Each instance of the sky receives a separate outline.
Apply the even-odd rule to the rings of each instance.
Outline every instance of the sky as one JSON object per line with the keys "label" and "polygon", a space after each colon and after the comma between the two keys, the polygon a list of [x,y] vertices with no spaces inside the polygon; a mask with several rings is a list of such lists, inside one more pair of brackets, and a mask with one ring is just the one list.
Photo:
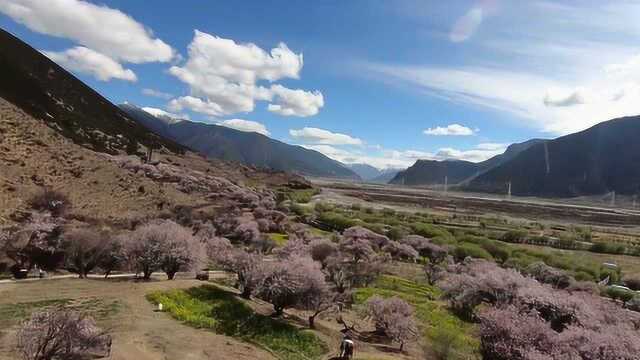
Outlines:
{"label": "sky", "polygon": [[131,102],[152,113],[257,132],[288,143],[308,147],[344,163],[366,163],[381,169],[410,166],[418,159],[455,159],[479,162],[504,151],[509,144],[535,138],[551,138],[572,133],[613,118],[640,114],[640,1],[451,0],[447,1],[409,0],[232,1],[166,0],[0,0],[0,27],[16,35],[84,81],[115,103]]}

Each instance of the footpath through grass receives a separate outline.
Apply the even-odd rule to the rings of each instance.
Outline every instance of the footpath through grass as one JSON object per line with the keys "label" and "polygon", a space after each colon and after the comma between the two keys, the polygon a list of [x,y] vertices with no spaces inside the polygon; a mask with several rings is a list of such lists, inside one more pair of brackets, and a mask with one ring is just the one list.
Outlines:
{"label": "footpath through grass", "polygon": [[441,296],[438,288],[420,284],[400,277],[386,275],[379,278],[377,282],[369,287],[357,289],[356,294],[356,302],[362,304],[371,296],[378,295],[386,298],[396,296],[406,301],[415,307],[415,314],[428,346],[439,359],[480,359],[479,350],[480,343],[478,338],[474,336],[475,329],[474,325],[463,321],[449,312],[444,304],[435,300]]}
{"label": "footpath through grass", "polygon": [[198,328],[210,329],[218,333],[238,338],[260,346],[272,352],[280,358],[285,360],[304,359],[318,359],[328,351],[326,344],[310,331],[302,330],[294,326],[273,318],[255,313],[250,307],[231,293],[212,285],[207,285],[183,290],[177,290],[154,292],[147,295],[147,299],[155,304],[162,303],[165,310],[177,319],[182,321],[191,326]]}

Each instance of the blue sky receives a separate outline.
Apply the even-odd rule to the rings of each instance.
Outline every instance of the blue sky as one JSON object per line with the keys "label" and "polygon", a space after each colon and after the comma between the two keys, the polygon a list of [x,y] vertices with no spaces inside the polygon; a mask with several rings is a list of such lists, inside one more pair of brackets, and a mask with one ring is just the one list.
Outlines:
{"label": "blue sky", "polygon": [[640,21],[640,4],[635,1],[420,1],[416,0],[358,1],[160,1],[0,0],[0,26],[37,48],[116,103],[128,101],[156,113],[167,113],[246,130],[258,131],[285,142],[307,146],[343,162],[364,162],[381,168],[411,165],[418,158],[480,161],[503,151],[507,144],[535,137],[554,137],[583,129],[610,118],[640,113]]}

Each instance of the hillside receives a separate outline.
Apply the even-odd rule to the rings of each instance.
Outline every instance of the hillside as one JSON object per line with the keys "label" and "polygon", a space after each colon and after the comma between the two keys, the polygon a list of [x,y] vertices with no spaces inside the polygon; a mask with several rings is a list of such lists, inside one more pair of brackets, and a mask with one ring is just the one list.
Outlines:
{"label": "hillside", "polygon": [[217,125],[200,123],[189,121],[181,121],[174,123],[163,121],[135,106],[128,104],[122,104],[121,108],[140,123],[158,134],[172,139],[181,144],[212,158],[243,163],[249,165],[283,171],[298,173],[311,176],[359,179],[358,175],[340,163],[327,157],[319,152],[284,143],[254,132],[245,132]]}
{"label": "hillside", "polygon": [[511,159],[489,170],[471,181],[466,188],[473,191],[506,192],[506,184],[511,181],[513,195],[567,197],[605,193],[614,191],[620,194],[636,195],[640,190],[640,120],[640,116],[615,119],[601,123],[581,132],[565,136],[532,146]]}
{"label": "hillside", "polygon": [[449,184],[454,184],[462,181],[473,175],[479,171],[479,165],[468,161],[459,161],[447,160],[443,161],[429,160],[418,160],[416,163],[406,170],[398,173],[389,183],[393,184],[410,185],[425,185],[444,184],[446,176]]}
{"label": "hillside", "polygon": [[164,148],[174,153],[184,153],[184,147],[158,136],[128,117],[123,111],[38,51],[0,28],[0,97],[16,105],[34,118],[44,120],[48,126],[75,142],[98,151],[113,154],[124,152],[131,154],[139,152],[144,153],[146,147]]}
{"label": "hillside", "polygon": [[412,166],[406,170],[400,172],[388,182],[393,184],[416,185],[429,185],[444,184],[445,175],[447,178],[448,184],[452,185],[461,183],[465,183],[487,171],[515,157],[521,152],[534,145],[546,141],[541,139],[533,139],[525,142],[510,145],[503,154],[497,155],[489,159],[482,162],[476,163],[466,161],[448,160],[441,161],[433,160],[419,160]]}

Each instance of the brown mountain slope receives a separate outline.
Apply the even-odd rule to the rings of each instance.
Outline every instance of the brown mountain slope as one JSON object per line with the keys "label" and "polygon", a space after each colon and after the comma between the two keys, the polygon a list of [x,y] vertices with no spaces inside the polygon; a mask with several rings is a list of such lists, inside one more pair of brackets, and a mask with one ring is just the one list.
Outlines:
{"label": "brown mountain slope", "polygon": [[42,119],[49,126],[73,141],[98,151],[114,154],[121,152],[132,154],[145,151],[146,147],[164,148],[176,153],[184,153],[184,147],[157,135],[128,117],[126,113],[41,53],[4,30],[0,29],[0,96],[14,104],[37,119]]}
{"label": "brown mountain slope", "polygon": [[[96,152],[76,144],[59,133],[7,101],[0,97],[0,205],[0,226],[19,221],[28,208],[27,200],[45,186],[65,193],[72,202],[71,216],[86,221],[118,223],[166,215],[181,208],[196,209],[200,211],[212,211],[225,204],[225,200],[246,192],[256,192],[259,197],[262,186],[285,184],[292,180],[303,181],[299,178],[281,173],[263,173],[250,168],[218,161],[208,161],[198,155],[188,152],[183,155],[177,155],[167,150],[157,151],[154,156],[155,165],[141,164],[137,157],[117,156]],[[253,184],[251,189],[245,188],[244,184]],[[219,195],[215,199],[211,198],[212,192]]]}

